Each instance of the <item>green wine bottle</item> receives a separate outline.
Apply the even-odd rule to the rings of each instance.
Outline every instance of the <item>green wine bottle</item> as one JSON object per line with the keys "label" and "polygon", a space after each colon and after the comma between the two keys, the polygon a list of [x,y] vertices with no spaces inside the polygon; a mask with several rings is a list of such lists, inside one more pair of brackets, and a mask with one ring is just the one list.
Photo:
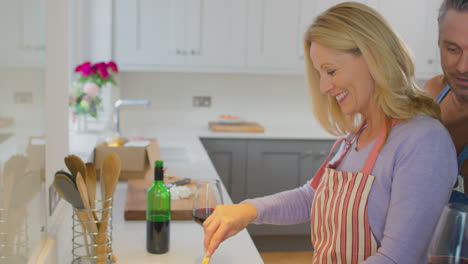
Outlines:
{"label": "green wine bottle", "polygon": [[147,252],[155,254],[162,254],[169,251],[170,225],[170,204],[171,202],[170,193],[166,187],[163,180],[163,161],[155,161],[154,182],[147,192],[147,209],[146,213],[147,227]]}

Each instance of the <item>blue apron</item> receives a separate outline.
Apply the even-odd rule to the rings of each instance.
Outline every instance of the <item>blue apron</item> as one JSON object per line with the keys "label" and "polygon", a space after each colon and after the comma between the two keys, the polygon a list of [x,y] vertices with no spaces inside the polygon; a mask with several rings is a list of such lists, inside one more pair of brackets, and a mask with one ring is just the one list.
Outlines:
{"label": "blue apron", "polygon": [[[465,194],[458,191],[454,190],[451,195],[449,202],[450,203],[461,203],[468,204],[468,196]],[[461,168],[464,161],[468,159],[468,145],[465,145],[463,149],[457,158],[458,168],[459,174],[461,174]],[[437,103],[440,104],[442,100],[443,100],[450,90],[451,89],[449,85],[448,85],[444,87],[444,88],[438,96],[436,100]]]}

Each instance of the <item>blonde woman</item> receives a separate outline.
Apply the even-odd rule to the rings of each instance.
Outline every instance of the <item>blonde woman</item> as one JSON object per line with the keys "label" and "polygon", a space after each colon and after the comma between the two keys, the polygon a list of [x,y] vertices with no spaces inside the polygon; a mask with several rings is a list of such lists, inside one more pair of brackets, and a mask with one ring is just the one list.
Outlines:
{"label": "blonde woman", "polygon": [[439,121],[440,111],[438,105],[417,87],[414,81],[414,64],[407,48],[387,23],[376,11],[362,4],[347,2],[332,7],[319,16],[306,32],[305,39],[306,65],[315,116],[323,127],[332,134],[345,136],[334,144],[340,149],[333,158],[329,156],[309,183],[300,188],[260,198],[246,200],[240,204],[219,206],[204,223],[206,252],[210,256],[222,241],[238,232],[250,223],[293,224],[310,221],[312,242],[314,249],[313,263],[387,263],[410,264],[427,263],[427,250],[433,231],[444,206],[447,202],[457,175],[456,155],[454,146],[447,131]]}

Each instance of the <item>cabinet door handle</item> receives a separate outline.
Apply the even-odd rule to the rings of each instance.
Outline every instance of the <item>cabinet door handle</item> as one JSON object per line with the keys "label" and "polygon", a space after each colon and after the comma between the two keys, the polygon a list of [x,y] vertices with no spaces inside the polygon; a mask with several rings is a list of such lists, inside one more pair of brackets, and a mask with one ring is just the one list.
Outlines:
{"label": "cabinet door handle", "polygon": [[176,54],[179,55],[181,54],[181,50],[177,49],[176,50]]}
{"label": "cabinet door handle", "polygon": [[313,153],[313,151],[311,150],[307,151],[305,151],[300,154],[300,158],[302,159],[312,155]]}
{"label": "cabinet door handle", "polygon": [[315,158],[313,159],[317,160],[321,159],[325,157],[327,157],[328,153],[328,151],[327,151],[323,150],[325,151],[321,151],[313,157]]}

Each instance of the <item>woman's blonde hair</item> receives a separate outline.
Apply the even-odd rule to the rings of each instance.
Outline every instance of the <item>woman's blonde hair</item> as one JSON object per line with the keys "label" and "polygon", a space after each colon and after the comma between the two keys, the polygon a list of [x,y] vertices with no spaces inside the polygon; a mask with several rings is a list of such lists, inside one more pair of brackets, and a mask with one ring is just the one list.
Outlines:
{"label": "woman's blonde hair", "polygon": [[375,99],[387,118],[403,119],[409,119],[417,115],[425,115],[440,119],[440,107],[416,85],[414,74],[414,66],[413,59],[409,50],[382,16],[368,6],[353,2],[345,2],[332,7],[327,10],[315,19],[314,23],[309,27],[305,35],[304,46],[307,75],[311,94],[314,113],[317,119],[323,128],[334,135],[343,135],[350,132],[355,132],[362,118],[359,114],[345,116],[341,111],[336,99],[329,95],[320,94],[319,83],[319,72],[314,68],[309,54],[311,43],[315,42],[324,46],[363,57],[375,82]]}

